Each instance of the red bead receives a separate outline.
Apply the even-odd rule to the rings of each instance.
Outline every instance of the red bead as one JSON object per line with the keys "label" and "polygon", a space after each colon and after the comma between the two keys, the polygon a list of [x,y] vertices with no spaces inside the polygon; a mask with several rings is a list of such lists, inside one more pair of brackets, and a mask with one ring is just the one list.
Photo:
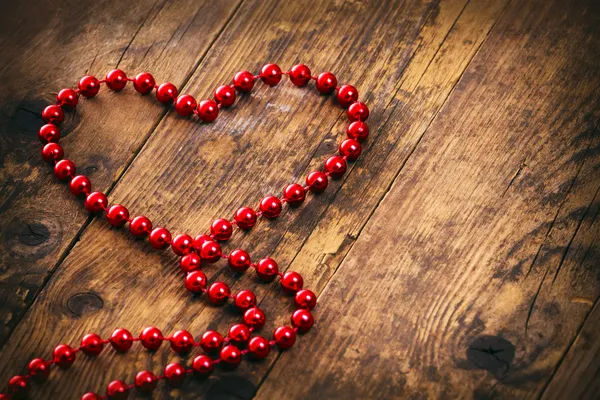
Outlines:
{"label": "red bead", "polygon": [[[201,268],[201,259],[199,255],[193,252],[184,256],[180,259],[180,267],[182,272],[186,273],[191,272],[197,270]],[[187,288],[187,283],[186,286]]]}
{"label": "red bead", "polygon": [[216,219],[212,224],[210,229],[212,234],[216,240],[225,241],[229,239],[232,236],[233,230],[231,222],[225,219]]}
{"label": "red bead", "polygon": [[212,100],[203,100],[198,104],[196,112],[198,116],[202,121],[207,122],[211,122],[215,120],[219,114],[219,110],[218,106],[216,102]]}
{"label": "red bead", "polygon": [[[81,398],[81,400],[102,400],[102,397],[92,392],[87,392],[89,393],[85,393]],[[1,396],[0,399],[1,400]]]}
{"label": "red bead", "polygon": [[289,184],[284,190],[284,198],[287,203],[293,206],[300,205],[305,199],[305,194],[306,196],[305,190],[301,185],[297,184]]}
{"label": "red bead", "polygon": [[232,345],[228,345],[223,348],[220,353],[220,360],[226,365],[230,367],[235,367],[239,365],[241,361],[241,351],[237,347]]}
{"label": "red bead", "polygon": [[63,149],[59,144],[55,143],[48,143],[43,147],[42,152],[42,157],[47,163],[51,164],[60,160],[64,157],[64,153]]}
{"label": "red bead", "polygon": [[171,83],[162,83],[157,89],[156,93],[156,97],[158,101],[164,104],[169,104],[173,102],[177,99],[178,89]]}
{"label": "red bead", "polygon": [[355,121],[348,125],[346,133],[349,138],[361,141],[365,140],[369,134],[369,128],[364,122],[360,121]]}
{"label": "red bead", "polygon": [[311,79],[311,71],[307,65],[301,64],[293,66],[289,72],[289,76],[292,83],[297,86],[301,87],[306,85]]}
{"label": "red bead", "polygon": [[245,311],[243,318],[245,324],[254,329],[252,330],[260,330],[264,325],[266,321],[266,317],[263,311],[256,307],[254,307]]}
{"label": "red bead", "polygon": [[353,139],[345,139],[339,146],[339,150],[340,154],[344,156],[349,160],[356,160],[360,155],[362,151],[361,146],[359,142]]}
{"label": "red bead", "polygon": [[271,281],[277,276],[278,272],[278,264],[273,259],[269,258],[265,258],[260,260],[256,267],[256,272],[258,276],[262,279],[266,281]]}
{"label": "red bead", "polygon": [[37,358],[30,361],[28,365],[28,369],[29,375],[36,380],[41,382],[46,380],[49,376],[50,372],[50,365],[45,359]]}
{"label": "red bead", "polygon": [[249,254],[245,250],[241,249],[237,249],[232,252],[228,258],[228,263],[231,269],[238,272],[244,272],[249,268],[251,264],[251,260]]}
{"label": "red bead", "polygon": [[220,305],[226,302],[229,297],[231,293],[229,287],[225,283],[221,282],[214,282],[209,288],[207,294],[209,301],[216,305]]}
{"label": "red bead", "polygon": [[236,97],[235,89],[228,85],[224,85],[217,88],[214,93],[214,97],[215,101],[223,107],[227,107],[232,105],[235,101]]}
{"label": "red bead", "polygon": [[280,215],[282,208],[281,200],[274,196],[266,196],[260,203],[259,209],[264,216],[268,218],[275,218]]}
{"label": "red bead", "polygon": [[78,95],[76,91],[70,88],[66,88],[61,90],[57,95],[56,99],[58,104],[64,106],[73,108],[77,105],[78,101]]}
{"label": "red bead", "polygon": [[74,176],[76,171],[75,165],[72,161],[67,159],[64,159],[57,162],[54,168],[54,175],[59,179],[65,181]]}
{"label": "red bead", "polygon": [[251,291],[247,290],[242,290],[234,296],[234,304],[237,309],[244,311],[255,306],[257,301],[255,294]]}
{"label": "red bead", "polygon": [[133,343],[133,337],[131,333],[127,330],[122,328],[119,328],[114,331],[110,337],[109,340],[114,349],[120,352],[126,352],[132,347]]}
{"label": "red bead", "polygon": [[119,91],[123,89],[127,83],[127,76],[123,71],[118,69],[114,69],[109,72],[106,76],[105,81],[106,79],[106,84],[108,88],[114,91]]}
{"label": "red bead", "polygon": [[204,273],[199,270],[188,272],[185,278],[185,286],[187,290],[195,294],[201,293],[206,290],[207,279]]}
{"label": "red bead", "polygon": [[209,330],[203,334],[202,339],[201,337],[200,345],[205,352],[210,353],[214,352],[218,350],[222,347],[224,340],[221,334],[213,330]]}
{"label": "red bead", "polygon": [[174,252],[178,255],[182,256],[188,254],[193,251],[193,243],[194,241],[192,237],[186,234],[181,234],[176,236],[173,240],[171,245]]}
{"label": "red bead", "polygon": [[76,356],[74,349],[69,346],[65,344],[61,344],[56,347],[53,351],[53,359],[60,368],[66,368],[70,366],[74,363]]}
{"label": "red bead", "polygon": [[171,344],[171,348],[178,353],[187,353],[193,348],[194,344],[194,340],[192,335],[188,332],[184,330],[179,331],[175,332],[170,340]]}
{"label": "red bead", "polygon": [[154,78],[151,74],[146,72],[142,72],[134,78],[133,83],[135,90],[142,94],[147,94],[151,92],[154,88],[156,83]]}
{"label": "red bead", "polygon": [[214,263],[220,259],[222,254],[221,247],[217,242],[210,240],[204,242],[201,246],[200,251],[200,256],[202,260],[210,263]]}
{"label": "red bead", "polygon": [[347,111],[348,118],[351,122],[358,121],[363,121],[363,122],[367,120],[369,115],[369,110],[365,103],[360,102],[356,101],[350,105]]}
{"label": "red bead", "polygon": [[340,105],[347,107],[358,100],[358,91],[354,86],[350,85],[344,85],[339,88],[337,95],[337,99]]}
{"label": "red bead", "polygon": [[247,325],[241,324],[234,324],[230,329],[228,333],[228,337],[234,342],[238,344],[242,344],[247,342],[250,338],[251,332]]}
{"label": "red bead", "polygon": [[186,369],[181,365],[177,363],[171,363],[166,366],[164,371],[164,375],[167,382],[170,386],[175,387],[179,387],[182,385],[186,375]]}
{"label": "red bead", "polygon": [[137,216],[130,222],[129,229],[131,234],[136,237],[142,237],[148,235],[152,230],[152,223],[147,217],[143,216]]}
{"label": "red bead", "polygon": [[83,96],[88,98],[93,97],[99,92],[100,88],[100,84],[97,78],[93,76],[85,76],[79,80],[78,87],[80,92]]}
{"label": "red bead", "polygon": [[128,385],[124,381],[116,380],[109,383],[107,387],[107,395],[108,399],[113,400],[123,400],[127,398],[130,390]]}
{"label": "red bead", "polygon": [[44,143],[54,142],[58,143],[60,136],[60,130],[56,125],[52,124],[44,124],[40,129],[38,133],[38,137],[40,142]]}
{"label": "red bead", "polygon": [[273,336],[277,346],[281,349],[288,349],[293,346],[296,340],[296,333],[292,327],[286,326],[281,326],[276,329]]}
{"label": "red bead", "polygon": [[99,192],[93,192],[87,196],[84,204],[86,209],[91,213],[96,213],[101,211],[105,209],[108,205],[108,201],[106,197],[103,193]]}
{"label": "red bead", "polygon": [[247,71],[241,71],[236,73],[233,79],[234,88],[240,92],[250,92],[254,85],[254,80],[255,82],[254,76],[251,72]]}
{"label": "red bead", "polygon": [[70,190],[72,194],[76,196],[87,195],[91,192],[91,183],[90,179],[86,176],[82,175],[78,175],[73,178],[70,183]]}
{"label": "red bead", "polygon": [[328,72],[322,72],[317,78],[316,83],[316,87],[318,91],[324,94],[328,94],[333,92],[337,85],[337,78],[332,73]]}
{"label": "red bead", "polygon": [[193,96],[187,94],[178,96],[175,103],[175,109],[177,113],[183,116],[188,116],[192,114],[197,107],[197,103]]}
{"label": "red bead", "polygon": [[57,125],[61,123],[64,119],[64,112],[62,108],[58,105],[48,105],[42,112],[42,117],[46,123],[51,123]]}
{"label": "red bead", "polygon": [[111,206],[107,212],[106,216],[108,221],[111,225],[116,227],[120,227],[124,226],[127,222],[129,218],[129,213],[126,207],[119,204]]}
{"label": "red bead", "polygon": [[270,86],[274,86],[278,84],[281,80],[282,76],[282,72],[279,66],[272,64],[267,64],[262,67],[259,75],[262,81],[266,84]]}
{"label": "red bead", "polygon": [[213,363],[212,359],[208,356],[204,355],[200,355],[193,359],[192,367],[195,373],[202,376],[210,373],[213,369]]}
{"label": "red bead", "polygon": [[295,296],[295,303],[298,308],[305,308],[311,310],[315,307],[317,302],[317,298],[315,294],[311,291],[306,289],[302,289],[297,292]]}
{"label": "red bead", "polygon": [[143,393],[147,394],[152,392],[156,387],[158,382],[158,378],[152,372],[148,371],[141,371],[136,374],[135,381],[135,385],[137,389]]}
{"label": "red bead", "polygon": [[265,338],[261,336],[254,336],[248,344],[248,350],[250,354],[254,357],[258,359],[263,359],[267,357],[270,351],[270,346],[269,341]]}
{"label": "red bead", "polygon": [[8,385],[9,390],[14,394],[19,396],[23,395],[27,392],[28,388],[28,382],[27,378],[23,376],[18,375],[11,378],[10,379]]}
{"label": "red bead", "polygon": [[345,173],[347,168],[347,164],[343,157],[339,156],[331,156],[325,161],[324,166],[324,172],[329,173],[332,178],[337,179],[341,177]]}
{"label": "red bead", "polygon": [[280,283],[284,290],[289,293],[295,293],[300,290],[303,286],[303,278],[299,273],[291,271],[287,271],[281,279]]}
{"label": "red bead", "polygon": [[156,249],[163,249],[169,246],[172,237],[170,233],[166,228],[159,227],[152,230],[149,237],[149,241],[152,247]]}
{"label": "red bead", "polygon": [[256,212],[252,209],[248,207],[242,207],[235,213],[234,219],[237,225],[242,229],[246,230],[251,228],[255,225],[257,220],[257,216]]}
{"label": "red bead", "polygon": [[314,319],[310,311],[305,309],[298,309],[292,314],[291,321],[293,326],[297,328],[299,332],[303,333],[308,331],[312,327],[314,323]]}
{"label": "red bead", "polygon": [[158,328],[154,327],[146,327],[141,333],[139,337],[142,344],[146,349],[151,350],[156,350],[160,347],[162,343],[164,338],[162,332]]}
{"label": "red bead", "polygon": [[194,244],[193,242],[194,247],[196,250],[200,250],[203,244],[208,241],[213,241],[213,240],[210,236],[205,234],[200,234],[202,235],[198,235],[194,240]]}
{"label": "red bead", "polygon": [[91,333],[84,336],[81,342],[81,349],[83,353],[89,356],[95,356],[99,355],[102,351],[104,347],[104,343],[102,339],[99,335]]}
{"label": "red bead", "polygon": [[327,188],[328,184],[328,178],[326,174],[322,172],[318,171],[314,171],[309,174],[306,179],[306,183],[309,188],[312,192],[318,193],[323,192]]}

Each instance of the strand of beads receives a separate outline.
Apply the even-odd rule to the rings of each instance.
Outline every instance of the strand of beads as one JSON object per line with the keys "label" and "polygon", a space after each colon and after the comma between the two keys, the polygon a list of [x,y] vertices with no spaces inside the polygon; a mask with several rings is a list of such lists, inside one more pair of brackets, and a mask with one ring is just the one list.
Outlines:
{"label": "strand of beads", "polygon": [[[280,273],[274,260],[267,258],[252,264],[248,253],[239,248],[228,255],[223,254],[217,241],[228,241],[235,226],[248,231],[255,225],[258,217],[275,218],[281,214],[283,202],[295,207],[302,204],[308,191],[318,193],[324,191],[328,185],[329,178],[340,178],[346,172],[346,161],[357,159],[361,152],[360,141],[367,138],[369,131],[365,122],[370,112],[364,103],[358,102],[358,94],[355,88],[349,85],[338,87],[336,77],[328,72],[313,77],[307,65],[296,65],[287,73],[274,64],[267,64],[258,76],[244,70],[236,74],[231,85],[221,86],[214,92],[214,100],[204,100],[199,103],[190,95],[177,96],[177,88],[168,82],[158,86],[150,73],[139,73],[134,79],[128,78],[122,70],[112,70],[103,81],[88,75],[81,79],[77,89],[62,89],[57,96],[57,104],[46,107],[41,115],[47,123],[39,130],[39,138],[45,145],[42,151],[43,158],[54,166],[54,174],[61,180],[70,181],[71,192],[77,196],[85,195],[85,207],[92,213],[104,212],[109,223],[114,226],[123,226],[128,222],[130,232],[137,237],[148,237],[153,248],[162,249],[170,246],[175,253],[181,256],[180,267],[186,275],[185,285],[192,293],[206,293],[210,301],[221,305],[231,297],[238,308],[246,307],[243,324],[235,324],[230,330],[226,339],[216,332],[208,331],[199,343],[186,331],[180,331],[165,339],[157,328],[146,328],[162,341],[169,340],[174,351],[185,352],[196,346],[211,350],[207,343],[227,344],[221,351],[221,358],[214,360],[204,355],[211,365],[221,362],[227,364],[248,352],[259,358],[257,351],[276,344],[283,349],[277,338],[294,342],[297,331],[304,332],[312,327],[314,320],[310,311],[316,303],[316,296],[308,290],[302,290],[303,278],[295,272]],[[101,192],[91,192],[91,181],[84,175],[75,176],[75,163],[64,158],[64,151],[58,143],[60,132],[57,126],[65,118],[63,109],[77,106],[79,96],[94,97],[104,82],[111,90],[120,91],[131,81],[137,91],[146,95],[156,88],[156,98],[164,104],[175,103],[175,111],[184,116],[195,114],[204,122],[210,122],[217,118],[220,109],[234,104],[236,92],[245,93],[251,91],[258,78],[270,86],[278,85],[283,75],[288,75],[294,85],[305,86],[313,79],[319,92],[327,94],[337,91],[337,100],[347,111],[350,123],[346,131],[348,138],[339,145],[339,155],[331,156],[325,161],[323,171],[315,171],[306,176],[306,185],[292,184],[286,187],[282,197],[268,196],[261,201],[257,210],[247,207],[240,208],[232,220],[218,219],[211,224],[210,235],[201,235],[194,239],[184,234],[171,239],[171,233],[165,228],[152,228],[152,222],[145,216],[130,218],[128,209],[118,203],[109,207],[107,197]],[[225,257],[233,270],[244,271],[253,266],[261,280],[272,281],[279,275],[284,290],[296,294],[297,309],[292,315],[292,327],[280,327],[275,331],[274,340],[270,342],[260,336],[250,337],[251,333],[264,324],[265,314],[255,306],[256,298],[252,292],[242,290],[233,297],[225,283],[215,282],[206,290],[206,276],[199,270],[202,262],[214,262]],[[28,366],[29,374],[11,378],[9,388],[14,395],[26,390],[29,378],[46,378],[52,365],[69,366],[69,361],[79,350],[92,354],[98,347],[110,342],[118,351],[127,351],[135,340],[143,341],[142,336],[135,338],[126,330],[118,329],[107,341],[94,334],[86,335],[80,348],[74,349],[67,345],[56,346],[53,360],[34,359]],[[111,390],[117,397],[121,389],[128,391],[137,385],[137,377],[135,385],[126,386],[119,381],[111,382],[105,398],[111,398]],[[167,379],[175,371],[193,372],[178,365],[169,365],[160,379]],[[240,350],[228,343],[243,345],[247,338],[248,350]],[[10,395],[0,394],[0,400],[10,398]]]}
{"label": "strand of beads", "polygon": [[236,368],[241,362],[242,356],[248,354],[252,359],[259,360],[266,358],[270,352],[270,348],[274,346],[281,350],[289,349],[296,342],[296,335],[301,329],[283,326],[276,329],[273,335],[273,340],[270,341],[261,336],[255,336],[248,342],[248,348],[242,350],[232,345],[227,345],[221,349],[219,358],[215,359],[207,355],[200,355],[194,358],[190,369],[178,363],[170,363],[164,368],[163,375],[158,376],[150,371],[144,370],[137,373],[133,384],[128,384],[120,380],[113,380],[107,385],[106,394],[101,396],[93,392],[85,393],[80,400],[99,400],[103,399],[122,400],[127,398],[131,390],[135,388],[143,395],[148,395],[156,388],[159,381],[166,380],[170,387],[176,388],[182,385],[187,375],[192,374],[197,377],[204,378],[212,372],[215,365],[221,364],[228,368]]}
{"label": "strand of beads", "polygon": [[[151,74],[144,72],[131,79],[121,70],[111,70],[103,81],[91,76],[81,78],[77,89],[62,89],[57,96],[57,104],[46,107],[41,115],[48,124],[40,129],[39,136],[42,143],[47,143],[41,153],[45,160],[55,164],[54,173],[61,180],[69,180],[72,193],[77,196],[85,195],[85,207],[92,213],[104,212],[109,223],[120,228],[129,222],[129,231],[136,237],[149,237],[150,244],[157,249],[163,249],[170,246],[175,253],[181,256],[180,266],[185,276],[185,287],[193,293],[222,293],[227,290],[225,283],[216,281],[214,289],[206,291],[204,273],[195,271],[200,269],[201,262],[213,263],[222,258],[228,259],[230,267],[237,271],[244,271],[252,266],[261,278],[270,281],[277,275],[277,263],[268,257],[252,265],[249,254],[240,248],[229,255],[224,255],[217,241],[227,241],[233,233],[233,226],[249,231],[256,223],[258,217],[275,218],[282,212],[282,202],[296,207],[304,202],[307,191],[323,192],[328,184],[328,177],[339,178],[346,172],[346,161],[358,159],[362,149],[359,142],[367,138],[369,131],[364,121],[369,117],[369,110],[365,104],[357,101],[359,92],[351,85],[337,86],[337,78],[329,72],[322,73],[318,77],[312,76],[309,68],[302,64],[294,66],[289,72],[283,72],[276,64],[266,64],[258,76],[246,71],[237,72],[231,85],[225,85],[215,89],[214,100],[204,100],[199,103],[189,94],[177,96],[177,89],[171,82],[158,85]],[[121,91],[130,80],[138,93],[147,94],[156,88],[156,97],[161,103],[168,104],[174,103],[176,112],[183,116],[196,115],[204,122],[211,122],[216,119],[221,108],[231,106],[235,101],[237,92],[246,93],[252,90],[256,80],[260,79],[269,86],[276,86],[284,75],[288,75],[295,86],[305,86],[312,79],[320,93],[333,93],[336,89],[338,102],[344,107],[348,107],[347,115],[351,123],[347,128],[347,138],[339,145],[339,155],[330,156],[324,163],[324,171],[315,171],[306,176],[306,186],[291,184],[286,187],[281,198],[270,195],[262,199],[257,210],[247,207],[240,208],[231,221],[221,218],[214,221],[210,228],[210,235],[201,235],[193,239],[189,234],[181,234],[172,238],[170,231],[162,227],[152,228],[152,222],[145,216],[130,218],[128,209],[119,203],[109,207],[107,198],[102,192],[91,192],[91,181],[84,175],[75,176],[76,166],[71,160],[63,159],[65,153],[58,143],[60,132],[57,126],[64,120],[64,108],[72,108],[78,104],[79,96],[92,97],[98,94],[101,84],[105,83],[112,90]],[[288,279],[283,279],[282,284],[297,280],[297,275],[290,275]]]}
{"label": "strand of beads", "polygon": [[[82,339],[79,347],[75,348],[67,344],[60,344],[54,348],[51,359],[37,358],[28,363],[28,374],[14,376],[9,381],[9,394],[0,394],[0,400],[8,400],[12,396],[19,397],[27,393],[30,379],[43,383],[48,377],[52,366],[56,365],[63,369],[71,367],[76,360],[77,353],[81,352],[90,357],[96,357],[102,353],[105,345],[110,344],[115,351],[123,353],[128,352],[136,341],[149,351],[157,351],[165,340],[169,342],[171,350],[182,355],[191,352],[195,347],[199,347],[207,354],[195,357],[193,370],[201,375],[205,375],[211,372],[215,364],[222,363],[230,367],[235,367],[240,363],[242,354],[248,354],[257,359],[267,358],[271,346],[276,345],[283,350],[292,346],[296,340],[296,333],[306,333],[312,328],[314,321],[311,311],[316,305],[316,296],[310,290],[301,290],[295,293],[296,310],[291,317],[291,326],[280,326],[273,332],[273,338],[270,342],[262,336],[252,334],[261,329],[265,322],[264,314],[255,308],[248,308],[244,314],[244,323],[232,325],[226,337],[213,330],[206,331],[197,342],[187,330],[179,330],[166,338],[157,327],[146,327],[136,338],[127,330],[122,328],[116,329],[106,340],[94,333],[86,334]],[[113,381],[108,386],[106,399],[125,399],[132,386],[124,385],[121,381]],[[143,392],[152,386],[147,380],[149,372],[143,370],[145,378],[136,377],[136,387]],[[167,366],[164,377],[169,378],[170,374],[180,370],[180,367]],[[92,393],[87,393],[82,399],[96,399],[101,397]],[[210,358],[216,353],[220,357],[216,359]],[[139,380],[147,383],[141,386]],[[198,370],[202,366],[203,370]]]}

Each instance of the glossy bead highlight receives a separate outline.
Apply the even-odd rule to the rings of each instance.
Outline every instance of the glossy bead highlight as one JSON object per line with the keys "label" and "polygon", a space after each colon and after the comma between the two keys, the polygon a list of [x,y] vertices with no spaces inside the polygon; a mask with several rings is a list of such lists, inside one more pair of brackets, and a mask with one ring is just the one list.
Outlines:
{"label": "glossy bead highlight", "polygon": [[76,107],[78,103],[78,95],[76,91],[70,88],[66,88],[61,90],[57,95],[56,99],[58,104],[64,106],[72,108]]}
{"label": "glossy bead highlight", "polygon": [[317,78],[316,83],[316,87],[319,92],[323,94],[328,94],[332,93],[335,89],[337,85],[337,78],[330,72],[322,72]]}
{"label": "glossy bead highlight", "polygon": [[254,86],[254,82],[255,80],[254,76],[251,72],[247,71],[241,71],[236,73],[233,79],[233,85],[236,90],[240,92],[245,93],[250,92]]}
{"label": "glossy bead highlight", "polygon": [[322,172],[318,171],[314,171],[309,174],[306,179],[306,183],[310,191],[316,193],[320,193],[324,191],[327,187],[329,181],[327,175]]}
{"label": "glossy bead highlight", "polygon": [[257,220],[257,216],[256,212],[252,209],[248,207],[242,207],[235,213],[234,219],[237,225],[242,229],[247,230],[252,228],[256,224]]}
{"label": "glossy bead highlight", "polygon": [[160,84],[156,92],[156,97],[158,101],[164,104],[170,104],[174,102],[177,98],[178,91],[175,85],[171,83],[168,82]]}
{"label": "glossy bead highlight", "polygon": [[107,73],[105,80],[106,80],[106,84],[108,88],[114,91],[119,91],[125,88],[127,81],[127,76],[122,70],[118,69],[114,69]]}
{"label": "glossy bead highlight", "polygon": [[91,213],[97,213],[102,211],[107,208],[108,204],[108,199],[103,193],[99,192],[93,192],[87,196],[84,204],[86,209]]}
{"label": "glossy bead highlight", "polygon": [[260,77],[262,81],[266,84],[270,86],[274,86],[278,84],[281,80],[282,76],[282,72],[279,66],[275,64],[267,64],[262,67],[260,73]]}
{"label": "glossy bead highlight", "polygon": [[134,79],[133,83],[135,90],[141,94],[147,94],[151,92],[154,88],[156,84],[154,77],[150,73],[146,72],[139,73]]}
{"label": "glossy bead highlight", "polygon": [[184,94],[177,97],[175,104],[175,108],[176,112],[182,116],[188,116],[192,114],[196,109],[197,103],[194,97],[188,94]]}
{"label": "glossy bead highlight", "polygon": [[296,86],[301,87],[307,85],[311,78],[311,71],[309,67],[303,64],[299,64],[292,67],[289,72],[290,81]]}
{"label": "glossy bead highlight", "polygon": [[78,87],[82,96],[89,98],[93,97],[99,92],[100,88],[100,84],[97,78],[93,76],[85,76],[79,80]]}
{"label": "glossy bead highlight", "polygon": [[265,217],[270,219],[275,218],[281,214],[282,208],[281,200],[274,196],[266,196],[260,203],[259,208],[261,212]]}
{"label": "glossy bead highlight", "polygon": [[45,122],[53,124],[58,125],[63,122],[64,118],[64,112],[62,108],[58,105],[48,105],[42,112],[42,117]]}
{"label": "glossy bead highlight", "polygon": [[339,88],[337,95],[337,99],[339,104],[343,107],[349,107],[353,103],[357,101],[358,97],[358,91],[354,86],[350,85],[344,85]]}
{"label": "glossy bead highlight", "polygon": [[214,99],[217,103],[223,107],[229,107],[234,103],[236,98],[236,94],[235,89],[228,85],[224,85],[217,88],[214,93]]}

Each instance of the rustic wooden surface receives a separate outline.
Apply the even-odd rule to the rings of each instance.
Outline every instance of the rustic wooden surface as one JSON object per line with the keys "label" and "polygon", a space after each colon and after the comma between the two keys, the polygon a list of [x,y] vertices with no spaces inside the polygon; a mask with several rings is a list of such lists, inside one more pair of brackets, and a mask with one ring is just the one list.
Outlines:
{"label": "rustic wooden surface", "polygon": [[[152,323],[167,332],[183,327],[198,335],[208,328],[224,331],[238,317],[185,294],[175,258],[89,217],[40,159],[36,133],[40,124],[39,111],[61,89],[87,73],[101,76],[116,66],[131,71],[147,70],[203,99],[240,69],[258,70],[265,61],[287,66],[304,61],[316,71],[333,70],[342,82],[354,83],[371,109],[371,136],[362,156],[341,182],[274,221],[262,221],[250,234],[237,234],[224,248],[245,247],[256,257],[272,255],[284,268],[300,272],[319,295],[316,327],[287,353],[273,353],[266,361],[245,363],[236,371],[220,371],[205,382],[189,380],[182,389],[168,390],[162,383],[154,398],[519,398],[597,398],[600,390],[600,218],[600,8],[595,1],[474,0],[371,2],[184,1],[29,1],[1,5],[0,126],[0,246],[1,380],[20,372],[30,357],[45,355],[59,342],[75,343],[90,330],[105,336],[120,325],[135,332]],[[105,92],[81,104],[63,125],[65,151],[110,199],[177,232],[202,233],[214,217],[230,215],[239,205],[254,203],[318,166],[343,135],[345,117],[334,101],[286,82],[274,90],[260,85],[210,125],[193,124],[128,88],[120,94]],[[72,369],[54,372],[49,383],[32,388],[32,399],[76,399],[87,390],[100,391],[112,379],[132,380],[138,369],[158,371],[177,356],[165,349],[152,356],[138,348],[123,356],[108,351],[95,361],[81,357]],[[255,289],[270,319],[264,331],[288,320],[290,302],[270,285],[259,284],[249,273],[239,279],[218,263],[208,273],[238,288]]]}

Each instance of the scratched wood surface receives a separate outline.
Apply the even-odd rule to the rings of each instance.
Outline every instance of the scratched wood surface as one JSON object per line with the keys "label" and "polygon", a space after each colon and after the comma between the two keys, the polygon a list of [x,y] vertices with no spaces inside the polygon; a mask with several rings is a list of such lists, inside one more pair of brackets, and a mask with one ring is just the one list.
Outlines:
{"label": "scratched wood surface", "polygon": [[[1,294],[0,375],[4,382],[35,356],[47,356],[57,342],[75,343],[91,330],[105,336],[120,325],[136,332],[150,324],[169,332],[186,328],[198,336],[208,328],[224,331],[239,317],[183,292],[176,256],[157,252],[100,219],[91,219],[39,159],[38,113],[57,91],[87,73],[101,76],[116,65],[130,72],[146,70],[203,99],[240,69],[258,70],[265,61],[288,67],[302,61],[317,71],[333,70],[342,82],[354,83],[371,109],[371,136],[359,161],[326,191],[274,221],[262,221],[250,234],[236,234],[224,249],[245,248],[256,258],[272,255],[283,268],[298,271],[319,295],[315,328],[286,353],[272,353],[266,361],[245,363],[237,371],[219,371],[205,381],[190,380],[179,390],[160,385],[153,398],[556,398],[597,398],[599,387],[600,208],[600,9],[594,1],[470,0],[382,2],[232,1],[216,3],[191,1],[89,2],[33,0],[2,5],[0,46],[7,61],[0,66],[0,161]],[[118,94],[104,92],[69,114],[63,126],[65,151],[112,202],[125,204],[135,214],[144,214],[174,232],[203,233],[214,217],[229,216],[239,205],[252,205],[316,168],[342,137],[346,118],[334,101],[286,82],[273,89],[260,85],[208,126],[179,117],[129,88]],[[76,399],[88,390],[101,392],[112,379],[131,381],[139,369],[158,371],[170,361],[182,359],[166,349],[151,355],[137,348],[122,356],[108,350],[94,361],[81,356],[70,370],[53,372],[50,382],[32,387],[31,399]],[[225,280],[235,289],[255,289],[269,318],[265,332],[288,320],[290,301],[271,285],[260,284],[251,274],[238,277],[219,264],[207,268],[209,278]]]}

